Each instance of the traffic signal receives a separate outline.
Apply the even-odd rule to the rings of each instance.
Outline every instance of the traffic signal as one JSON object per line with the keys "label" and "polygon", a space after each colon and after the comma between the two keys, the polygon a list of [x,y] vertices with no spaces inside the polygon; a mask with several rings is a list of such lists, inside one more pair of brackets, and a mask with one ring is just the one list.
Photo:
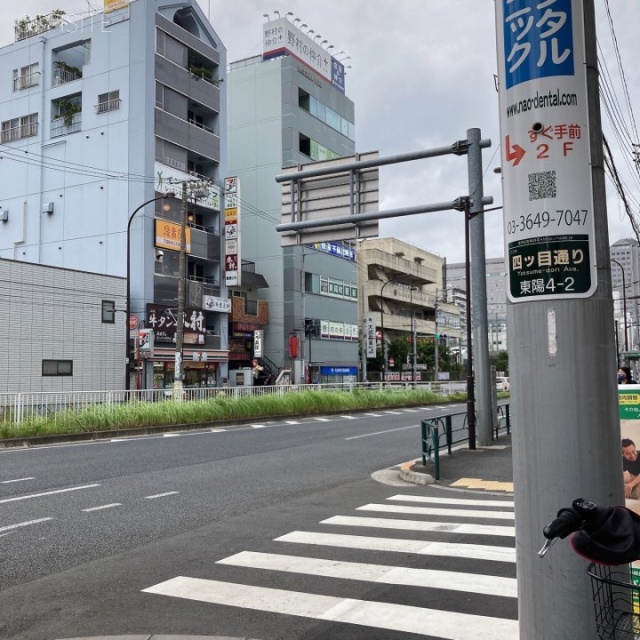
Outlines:
{"label": "traffic signal", "polygon": [[313,319],[307,318],[305,318],[304,323],[304,328],[305,336],[308,337],[312,336],[314,332],[314,323]]}

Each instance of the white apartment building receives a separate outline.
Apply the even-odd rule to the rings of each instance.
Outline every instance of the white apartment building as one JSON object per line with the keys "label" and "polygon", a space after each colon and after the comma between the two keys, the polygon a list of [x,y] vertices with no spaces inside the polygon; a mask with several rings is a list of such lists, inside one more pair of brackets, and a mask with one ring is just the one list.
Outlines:
{"label": "white apartment building", "polygon": [[[204,301],[227,299],[227,291],[221,277],[220,187],[224,172],[225,88],[226,50],[195,0],[139,0],[106,2],[104,10],[72,23],[57,15],[18,23],[15,42],[0,48],[0,142],[3,156],[0,192],[0,257],[56,267],[130,278],[129,318],[121,305],[115,313],[125,337],[126,327],[155,329],[155,349],[139,370],[127,377],[122,364],[120,388],[139,379],[143,387],[162,386],[173,378],[178,285],[178,256],[182,183],[206,177],[210,185],[187,203],[188,213],[185,307],[184,361],[187,386],[219,383],[227,374],[227,313],[207,310]],[[171,202],[157,199],[169,190],[177,194]]]}

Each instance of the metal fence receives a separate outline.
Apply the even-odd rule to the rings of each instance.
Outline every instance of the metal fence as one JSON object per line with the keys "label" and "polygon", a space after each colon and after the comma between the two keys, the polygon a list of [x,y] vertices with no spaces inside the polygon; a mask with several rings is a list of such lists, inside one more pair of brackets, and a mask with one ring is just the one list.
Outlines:
{"label": "metal fence", "polygon": [[[113,407],[125,404],[166,402],[174,400],[173,390],[168,388],[140,390],[21,393],[0,393],[0,424],[21,424],[34,418],[46,416],[55,421],[57,414],[65,410],[79,411],[93,406]],[[430,391],[439,395],[447,395],[458,391],[454,383],[380,383],[341,383],[298,385],[215,387],[183,388],[182,401],[199,401],[217,398],[226,398],[237,399],[260,396],[273,395],[283,396],[288,393],[335,391],[350,393],[359,390],[367,390],[404,391],[414,389]]]}
{"label": "metal fence", "polygon": [[[428,460],[434,463],[434,480],[440,480],[440,451],[446,448],[447,454],[451,455],[453,446],[468,441],[469,435],[467,421],[467,411],[446,414],[421,420],[421,441],[422,465],[426,464]],[[510,403],[504,403],[497,406],[497,420],[494,438],[498,439],[501,432],[509,435],[511,426]]]}

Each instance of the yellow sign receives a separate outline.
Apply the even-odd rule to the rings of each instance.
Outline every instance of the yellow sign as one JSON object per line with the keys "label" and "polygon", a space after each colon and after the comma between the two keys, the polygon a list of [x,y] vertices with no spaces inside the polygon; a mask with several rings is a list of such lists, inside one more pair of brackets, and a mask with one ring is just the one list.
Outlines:
{"label": "yellow sign", "polygon": [[104,0],[104,6],[103,13],[107,14],[113,11],[128,7],[129,4],[129,0]]}
{"label": "yellow sign", "polygon": [[[162,219],[155,219],[155,246],[175,251],[180,251],[180,224]],[[185,231],[186,252],[190,254],[191,244],[191,229],[186,226]]]}
{"label": "yellow sign", "polygon": [[237,222],[238,212],[237,208],[225,208],[225,222]]}

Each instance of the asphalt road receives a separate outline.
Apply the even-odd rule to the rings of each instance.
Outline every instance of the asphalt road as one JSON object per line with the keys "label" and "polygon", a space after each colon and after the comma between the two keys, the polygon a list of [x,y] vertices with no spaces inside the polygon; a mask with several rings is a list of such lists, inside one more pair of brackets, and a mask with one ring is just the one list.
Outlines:
{"label": "asphalt road", "polygon": [[[285,640],[332,638],[402,640],[427,636],[393,630],[317,621],[312,617],[283,616],[273,611],[204,604],[180,597],[173,598],[142,591],[180,575],[209,580],[213,566],[216,576],[234,584],[245,582],[250,575],[255,588],[280,588],[284,594],[307,591],[333,598],[352,598],[350,587],[322,577],[287,573],[283,576],[219,564],[221,560],[244,551],[267,552],[280,547],[274,540],[293,531],[312,531],[323,519],[387,499],[396,489],[369,479],[372,473],[419,456],[419,421],[426,416],[465,408],[455,407],[384,411],[273,422],[265,421],[239,427],[0,452],[0,638],[39,639],[103,635],[158,634],[220,635]],[[507,607],[507,619],[515,616],[514,602],[486,594],[472,605],[464,605],[469,614]],[[416,605],[415,588],[376,588],[379,598],[392,604]],[[336,552],[344,562],[361,558],[362,551],[341,549]],[[430,601],[447,609],[449,593],[429,593]],[[402,493],[424,495],[426,489],[409,486]],[[440,564],[462,567],[465,561],[447,559]],[[509,577],[513,568],[509,565],[497,573]],[[370,595],[370,586],[362,586],[361,593]],[[377,558],[386,560],[385,551],[377,551]],[[401,532],[390,532],[390,537],[403,537]]]}

